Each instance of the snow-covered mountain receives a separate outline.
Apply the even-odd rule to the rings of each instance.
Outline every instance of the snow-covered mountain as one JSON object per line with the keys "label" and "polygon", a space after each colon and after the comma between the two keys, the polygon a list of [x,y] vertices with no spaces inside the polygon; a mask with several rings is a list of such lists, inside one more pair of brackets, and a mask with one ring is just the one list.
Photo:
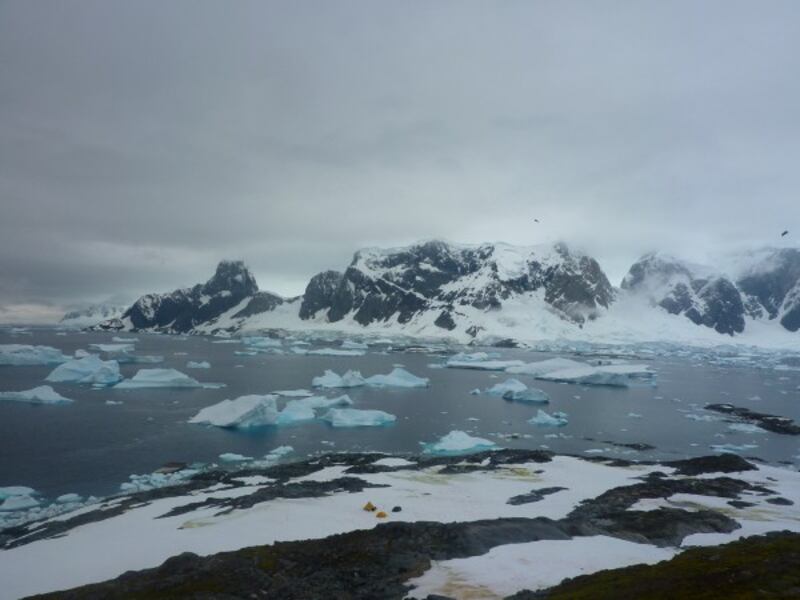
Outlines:
{"label": "snow-covered mountain", "polygon": [[640,339],[721,340],[717,334],[743,335],[754,327],[762,337],[776,330],[783,334],[800,329],[800,250],[777,250],[756,252],[725,270],[693,264],[661,254],[647,254],[633,265],[618,290],[612,286],[596,260],[563,244],[523,247],[502,244],[460,245],[432,241],[401,248],[359,250],[344,271],[324,271],[311,278],[302,296],[288,299],[258,289],[255,279],[242,262],[223,261],[209,282],[166,294],[147,294],[118,318],[105,321],[101,328],[192,333],[232,333],[273,329],[296,330],[333,330],[352,333],[391,334],[454,338],[462,341],[512,338],[518,340],[553,339]]}
{"label": "snow-covered mountain", "polygon": [[800,250],[785,249],[766,249],[722,261],[730,264],[726,269],[694,264],[661,254],[647,254],[636,262],[622,281],[622,289],[641,297],[672,314],[684,316],[696,324],[712,328],[721,333],[733,335],[745,331],[747,321],[763,321],[776,320],[785,330],[794,331],[800,330]]}
{"label": "snow-covered mountain", "polygon": [[122,316],[127,309],[129,305],[108,302],[104,302],[75,308],[64,314],[59,323],[62,326],[72,328],[81,328],[90,327],[102,322]]}
{"label": "snow-covered mountain", "polygon": [[178,333],[191,332],[200,326],[216,320],[223,314],[235,309],[234,317],[244,319],[250,316],[272,310],[283,303],[284,299],[274,294],[259,291],[254,277],[241,261],[222,261],[218,265],[214,276],[205,283],[165,294],[148,294],[140,298],[118,318],[108,320],[101,324],[103,329],[147,330]]}

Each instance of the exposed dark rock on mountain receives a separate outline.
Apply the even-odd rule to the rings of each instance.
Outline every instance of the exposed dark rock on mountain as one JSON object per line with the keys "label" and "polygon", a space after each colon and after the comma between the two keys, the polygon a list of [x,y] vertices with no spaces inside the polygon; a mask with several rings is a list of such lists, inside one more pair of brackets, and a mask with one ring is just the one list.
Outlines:
{"label": "exposed dark rock on mountain", "polygon": [[572,253],[563,243],[550,248],[525,249],[498,244],[460,246],[434,241],[395,250],[364,250],[357,252],[344,274],[325,272],[314,277],[307,288],[300,315],[304,320],[323,313],[329,322],[336,322],[349,315],[362,325],[394,319],[403,324],[428,311],[436,314],[435,325],[447,330],[458,328],[460,308],[469,307],[483,311],[501,309],[505,301],[513,297],[539,292],[544,302],[565,319],[580,324],[596,315],[599,309],[608,307],[614,298],[613,289],[596,261],[588,256]]}
{"label": "exposed dark rock on mountain", "polygon": [[149,294],[140,298],[122,315],[121,319],[105,322],[102,327],[112,329],[125,327],[127,320],[132,330],[153,330],[180,333],[190,332],[195,326],[209,322],[249,298],[251,300],[237,314],[245,316],[273,309],[284,301],[280,297],[264,292],[259,292],[255,279],[242,261],[223,261],[218,264],[215,275],[204,284],[166,294]]}

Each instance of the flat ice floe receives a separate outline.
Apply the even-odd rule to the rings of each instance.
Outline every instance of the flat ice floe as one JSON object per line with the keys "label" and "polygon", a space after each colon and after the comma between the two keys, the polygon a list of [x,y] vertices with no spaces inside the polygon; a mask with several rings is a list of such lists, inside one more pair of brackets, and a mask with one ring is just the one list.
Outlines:
{"label": "flat ice floe", "polygon": [[349,427],[382,426],[391,424],[396,421],[396,416],[386,412],[378,410],[363,410],[348,408],[331,408],[322,418],[334,427]]}
{"label": "flat ice floe", "polygon": [[423,453],[444,456],[458,455],[472,453],[492,449],[498,447],[495,443],[487,439],[471,436],[463,431],[455,430],[450,432],[434,443],[423,444]]}
{"label": "flat ice floe", "polygon": [[65,355],[59,350],[55,348],[47,346],[15,344],[0,344],[0,366],[25,366],[59,364],[71,359]]}
{"label": "flat ice floe", "polygon": [[539,379],[557,382],[590,385],[596,385],[620,387],[628,387],[634,385],[651,385],[655,383],[655,372],[643,365],[614,364],[610,365],[574,367],[545,373],[535,376]]}
{"label": "flat ice floe", "polygon": [[141,369],[130,379],[124,380],[114,386],[114,389],[166,388],[196,388],[203,387],[203,384],[183,373],[174,369]]}
{"label": "flat ice floe", "polygon": [[564,358],[553,358],[535,362],[527,363],[517,366],[507,367],[506,372],[510,374],[518,374],[534,376],[535,377],[556,371],[574,368],[581,368],[587,366],[586,363]]}
{"label": "flat ice floe", "polygon": [[122,380],[118,362],[114,360],[103,361],[95,355],[89,355],[82,358],[74,359],[61,364],[57,367],[46,377],[46,381],[53,382],[85,383],[105,386],[115,384]]}
{"label": "flat ice floe", "polygon": [[211,369],[211,364],[207,361],[188,361],[185,368],[194,369]]}
{"label": "flat ice floe", "polygon": [[71,404],[73,400],[60,395],[50,386],[39,386],[29,390],[19,391],[10,391],[0,392],[0,401],[11,401],[35,404],[47,404],[51,405],[62,404]]}

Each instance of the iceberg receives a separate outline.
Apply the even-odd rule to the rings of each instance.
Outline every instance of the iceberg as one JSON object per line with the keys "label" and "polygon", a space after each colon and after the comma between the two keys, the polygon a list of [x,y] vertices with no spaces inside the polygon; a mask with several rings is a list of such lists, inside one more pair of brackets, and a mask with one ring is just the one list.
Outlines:
{"label": "iceberg", "polygon": [[194,388],[203,387],[203,384],[188,376],[174,369],[141,369],[130,379],[124,380],[114,386],[114,389],[166,388]]}
{"label": "iceberg", "polygon": [[[241,341],[246,346],[253,348],[279,348],[283,345],[280,339],[258,336],[251,336],[249,337],[243,337]],[[216,342],[220,344],[224,342]]]}
{"label": "iceberg", "polygon": [[103,361],[95,355],[89,355],[82,358],[70,360],[58,366],[44,380],[51,382],[87,383],[99,385],[113,385],[122,380],[118,362],[114,360]]}
{"label": "iceberg", "polygon": [[37,494],[34,489],[26,486],[8,486],[6,487],[0,487],[0,501],[11,497],[18,496],[29,496]]}
{"label": "iceberg", "polygon": [[541,427],[562,427],[568,425],[568,419],[566,414],[562,412],[555,412],[551,414],[539,409],[536,415],[529,420],[528,423]]}
{"label": "iceberg", "polygon": [[120,489],[122,492],[131,493],[146,491],[179,484],[197,474],[200,470],[191,468],[184,469],[168,473],[158,472],[140,475],[134,474],[129,476],[129,481],[121,484]]}
{"label": "iceberg", "polygon": [[620,387],[629,387],[633,385],[655,385],[655,372],[645,365],[635,365],[615,364],[600,366],[584,366],[552,371],[544,374],[536,375],[537,379],[557,382]]}
{"label": "iceberg", "polygon": [[362,356],[365,354],[365,350],[353,350],[330,348],[323,348],[299,352],[300,348],[293,348],[294,353],[301,353],[310,355],[331,356],[349,356],[347,357]]}
{"label": "iceberg", "polygon": [[331,370],[326,370],[324,375],[316,377],[312,380],[312,387],[331,388],[346,388],[359,387],[365,385],[366,381],[359,371],[348,370],[344,375],[340,376]]}
{"label": "iceberg", "polygon": [[389,387],[418,388],[427,387],[430,379],[418,377],[414,375],[402,368],[394,368],[389,374],[385,375],[380,374],[372,376],[366,379],[366,385],[373,387]]}
{"label": "iceberg", "polygon": [[541,361],[508,367],[505,372],[512,374],[530,375],[535,377],[549,373],[566,369],[579,368],[587,366],[585,363],[569,359],[561,358],[553,358]]}
{"label": "iceberg", "polygon": [[65,355],[58,349],[47,346],[42,346],[15,344],[0,344],[0,365],[11,366],[19,366],[42,365],[58,364],[70,360],[70,357]]}
{"label": "iceberg", "polygon": [[363,410],[348,408],[331,408],[322,418],[327,421],[334,427],[351,427],[374,426],[381,426],[388,425],[396,421],[396,416],[379,410]]}
{"label": "iceberg", "polygon": [[345,394],[340,396],[332,398],[328,398],[323,396],[313,396],[296,399],[289,401],[286,406],[292,405],[306,407],[315,410],[338,407],[352,406],[353,402],[348,395]]}
{"label": "iceberg", "polygon": [[550,400],[549,395],[542,390],[537,388],[529,388],[520,391],[510,390],[505,392],[502,396],[503,399],[509,401],[514,401],[533,404],[548,404]]}
{"label": "iceberg", "polygon": [[522,360],[499,360],[490,358],[491,355],[479,352],[472,354],[457,354],[451,357],[445,362],[445,366],[449,368],[455,368],[479,370],[499,371],[503,371],[513,367],[521,366],[525,364]]}
{"label": "iceberg", "polygon": [[111,354],[118,353],[127,353],[135,350],[135,345],[127,343],[105,344],[94,343],[89,345],[89,349]]}
{"label": "iceberg", "polygon": [[74,493],[68,493],[58,496],[56,499],[56,503],[61,504],[74,504],[83,502],[83,497],[78,494]]}
{"label": "iceberg", "polygon": [[508,392],[522,392],[528,389],[526,385],[518,380],[513,378],[507,380],[504,382],[496,384],[487,390],[488,395],[502,396]]}
{"label": "iceberg", "polygon": [[740,445],[728,444],[721,444],[717,445],[710,445],[709,447],[714,451],[720,453],[731,453],[735,454],[740,452],[758,448],[758,445],[752,444],[744,444]]}
{"label": "iceberg", "polygon": [[2,503],[0,503],[0,512],[13,512],[27,510],[39,506],[39,501],[31,495],[17,495],[15,496],[10,496],[4,499]]}
{"label": "iceberg", "polygon": [[192,361],[188,361],[185,368],[196,369],[207,369],[211,368],[211,364],[207,361],[198,361],[200,362]]}
{"label": "iceberg", "polygon": [[60,404],[68,404],[74,401],[59,394],[50,386],[39,386],[29,390],[0,392],[0,401],[13,401],[34,404],[47,404],[51,405]]}
{"label": "iceberg", "polygon": [[234,453],[224,453],[219,455],[220,460],[224,462],[241,462],[250,461],[254,458]]}
{"label": "iceberg", "polygon": [[355,341],[347,340],[343,340],[340,346],[342,349],[349,350],[368,350],[368,345],[364,343]]}
{"label": "iceberg", "polygon": [[250,428],[276,424],[279,417],[276,400],[276,395],[270,394],[266,395],[247,395],[239,397],[233,400],[227,399],[201,410],[187,422],[195,424],[204,424],[227,428]]}
{"label": "iceberg", "polygon": [[112,342],[116,343],[131,344],[138,342],[140,340],[137,338],[128,338],[118,337],[114,336],[116,337],[112,337]]}
{"label": "iceberg", "polygon": [[423,444],[423,453],[446,456],[465,454],[487,450],[496,449],[497,445],[490,440],[471,436],[464,431],[454,430],[433,443]]}

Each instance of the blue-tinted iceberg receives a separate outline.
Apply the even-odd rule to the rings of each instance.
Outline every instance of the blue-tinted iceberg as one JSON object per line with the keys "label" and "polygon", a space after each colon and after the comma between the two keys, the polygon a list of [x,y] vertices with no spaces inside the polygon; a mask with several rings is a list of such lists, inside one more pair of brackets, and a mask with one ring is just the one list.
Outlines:
{"label": "blue-tinted iceberg", "polygon": [[242,343],[246,346],[256,349],[279,348],[283,345],[280,339],[258,336],[242,337]]}
{"label": "blue-tinted iceberg", "polygon": [[508,392],[522,392],[528,389],[526,385],[518,380],[513,378],[494,385],[486,391],[489,395],[502,396]]}
{"label": "blue-tinted iceberg", "polygon": [[174,369],[141,369],[130,379],[124,380],[114,386],[114,389],[166,388],[196,388],[203,387],[203,384],[188,376]]}
{"label": "blue-tinted iceberg", "polygon": [[28,403],[33,404],[68,404],[74,401],[59,394],[50,386],[39,386],[29,390],[0,392],[0,401],[11,401]]}
{"label": "blue-tinted iceberg", "polygon": [[391,387],[416,388],[427,387],[430,379],[418,377],[414,375],[402,368],[395,368],[387,375],[379,374],[366,378],[366,384],[372,387]]}
{"label": "blue-tinted iceberg", "polygon": [[276,400],[276,395],[270,394],[266,395],[245,395],[232,400],[228,399],[203,409],[190,419],[188,423],[204,424],[227,428],[250,428],[276,424],[279,417]]}
{"label": "blue-tinted iceberg", "polygon": [[347,350],[368,350],[368,345],[364,343],[350,340],[343,340],[341,343],[341,348]]}
{"label": "blue-tinted iceberg", "polygon": [[94,343],[89,345],[89,349],[109,354],[126,353],[134,351],[135,346],[132,344],[126,343],[104,344]]}
{"label": "blue-tinted iceberg", "polygon": [[293,352],[300,354],[327,356],[348,356],[346,357],[362,356],[366,353],[364,350],[329,348],[323,348],[299,352],[300,348],[293,348]]}
{"label": "blue-tinted iceberg", "polygon": [[89,355],[82,358],[73,359],[58,366],[46,377],[46,381],[53,382],[85,383],[99,385],[112,385],[122,380],[118,362],[114,360],[104,361],[94,355]]}
{"label": "blue-tinted iceberg", "polygon": [[65,355],[58,349],[47,346],[42,346],[15,344],[0,344],[0,365],[18,366],[59,364],[71,359]]}
{"label": "blue-tinted iceberg", "polygon": [[224,462],[242,462],[249,461],[253,460],[253,457],[250,457],[239,454],[233,453],[224,453],[219,455],[220,460]]}
{"label": "blue-tinted iceberg", "polygon": [[312,380],[312,387],[329,388],[346,388],[359,387],[365,385],[366,381],[359,371],[348,370],[344,375],[340,376],[331,370],[326,370],[324,375],[316,377]]}
{"label": "blue-tinted iceberg", "polygon": [[450,368],[455,368],[481,370],[500,371],[505,370],[510,367],[519,366],[525,364],[520,360],[497,360],[497,354],[490,354],[482,352],[468,354],[462,353],[455,354],[446,361],[445,365]]}
{"label": "blue-tinted iceberg", "polygon": [[334,427],[351,427],[374,426],[381,426],[390,424],[396,422],[396,416],[379,410],[363,410],[348,408],[331,408],[322,418],[327,421]]}
{"label": "blue-tinted iceberg", "polygon": [[441,455],[445,456],[466,454],[498,448],[496,444],[490,440],[471,436],[463,431],[457,430],[453,430],[436,442],[423,444],[423,452],[427,454]]}
{"label": "blue-tinted iceberg", "polygon": [[568,425],[568,418],[566,414],[562,412],[555,412],[551,414],[539,409],[536,415],[529,420],[528,423],[541,427],[562,427]]}
{"label": "blue-tinted iceberg", "polygon": [[185,368],[194,369],[211,369],[211,364],[207,361],[188,361]]}

